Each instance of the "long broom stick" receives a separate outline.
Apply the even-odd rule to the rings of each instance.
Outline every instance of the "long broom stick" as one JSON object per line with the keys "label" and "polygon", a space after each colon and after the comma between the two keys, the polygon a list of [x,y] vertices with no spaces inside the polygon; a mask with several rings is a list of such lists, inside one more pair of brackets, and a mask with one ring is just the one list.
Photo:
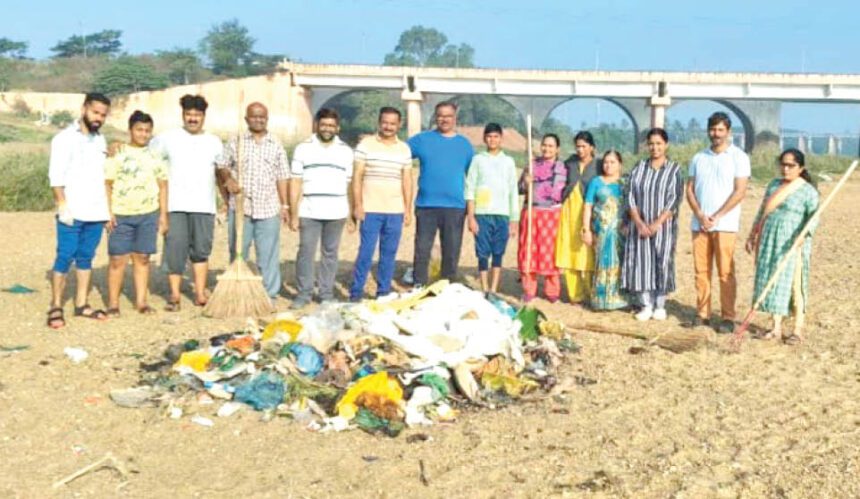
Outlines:
{"label": "long broom stick", "polygon": [[237,158],[236,164],[239,190],[235,197],[234,220],[236,235],[235,241],[236,247],[236,258],[218,278],[218,283],[204,311],[204,315],[215,318],[223,318],[235,316],[254,316],[270,314],[273,310],[272,303],[262,283],[262,278],[254,273],[245,262],[243,253],[244,239],[244,194],[242,180],[242,176],[244,157],[244,138],[242,132],[242,106],[245,92],[241,92],[239,102],[240,120],[236,146]]}
{"label": "long broom stick", "polygon": [[528,275],[532,272],[531,259],[532,261],[532,244],[533,204],[532,200],[533,192],[533,162],[532,129],[532,119],[531,114],[527,114],[526,118],[527,138],[527,165],[529,178],[531,179],[527,186],[527,199],[526,197],[527,209],[526,262],[525,268]]}
{"label": "long broom stick", "polygon": [[761,305],[775,285],[779,277],[787,266],[793,254],[803,243],[804,239],[818,221],[822,214],[830,204],[834,198],[836,194],[842,187],[858,165],[859,160],[854,160],[825,200],[805,224],[789,249],[779,262],[775,271],[765,285],[741,324],[736,327],[732,341],[733,345],[736,350],[739,348],[742,341],[756,311]]}

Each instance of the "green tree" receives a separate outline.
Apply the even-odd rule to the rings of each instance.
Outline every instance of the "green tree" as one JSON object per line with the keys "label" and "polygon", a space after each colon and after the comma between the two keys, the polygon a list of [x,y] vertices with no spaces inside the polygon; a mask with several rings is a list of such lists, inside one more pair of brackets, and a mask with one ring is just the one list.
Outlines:
{"label": "green tree", "polygon": [[199,57],[194,51],[189,49],[176,48],[171,50],[161,51],[156,51],[156,61],[163,65],[165,71],[171,83],[181,85],[185,85],[196,82],[200,80],[204,69]]}
{"label": "green tree", "polygon": [[123,32],[119,30],[102,30],[102,31],[86,35],[74,35],[65,40],[58,42],[55,46],[50,49],[54,54],[54,58],[66,58],[78,56],[88,57],[93,56],[114,56],[120,53],[122,45],[120,38]]}
{"label": "green tree", "polygon": [[140,91],[161,89],[170,85],[167,76],[158,72],[153,66],[131,56],[125,56],[117,59],[108,66],[96,74],[94,84],[94,90],[110,95],[120,95]]}
{"label": "green tree", "polygon": [[204,38],[200,42],[200,51],[207,59],[210,67],[215,74],[236,77],[246,76],[252,73],[251,64],[254,55],[253,48],[256,40],[250,36],[247,28],[239,24],[238,19],[232,19],[221,23],[212,27]]}
{"label": "green tree", "polygon": [[454,99],[458,105],[458,123],[468,126],[482,126],[489,122],[495,122],[507,128],[513,128],[524,131],[525,127],[524,120],[513,106],[500,98],[492,95],[464,95]]}
{"label": "green tree", "polygon": [[385,56],[384,64],[392,66],[414,66],[461,67],[474,67],[474,49],[467,44],[454,45],[449,43],[446,35],[433,28],[427,28],[417,25],[401,33],[398,43],[393,51]]}
{"label": "green tree", "polygon": [[23,59],[25,56],[28,49],[28,42],[15,41],[4,37],[0,39],[0,58],[8,58]]}

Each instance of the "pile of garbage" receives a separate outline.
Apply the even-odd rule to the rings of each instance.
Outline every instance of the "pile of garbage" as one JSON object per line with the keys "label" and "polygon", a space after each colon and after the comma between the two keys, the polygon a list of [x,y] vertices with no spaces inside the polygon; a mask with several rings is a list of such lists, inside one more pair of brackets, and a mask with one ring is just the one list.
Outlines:
{"label": "pile of garbage", "polygon": [[460,409],[471,406],[494,408],[551,391],[558,381],[554,373],[566,353],[579,351],[560,323],[547,320],[537,309],[527,307],[516,311],[507,302],[460,285],[440,280],[427,288],[356,304],[325,305],[299,319],[285,313],[266,325],[250,321],[244,331],[212,336],[204,347],[197,339],[169,346],[159,361],[141,363],[141,378],[138,387],[111,391],[112,401],[124,407],[162,407],[173,419],[191,415],[195,423],[210,426],[215,422],[204,414],[227,417],[247,408],[262,411],[264,420],[282,416],[298,421],[315,431],[338,431],[355,428],[396,437],[403,428],[455,421]]}

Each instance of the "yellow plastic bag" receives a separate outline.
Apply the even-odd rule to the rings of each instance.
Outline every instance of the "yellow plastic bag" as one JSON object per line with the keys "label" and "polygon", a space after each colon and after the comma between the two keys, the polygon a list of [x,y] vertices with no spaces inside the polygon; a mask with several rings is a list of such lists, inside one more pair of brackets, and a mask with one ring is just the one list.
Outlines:
{"label": "yellow plastic bag", "polygon": [[262,335],[262,341],[266,341],[275,337],[277,333],[282,332],[290,336],[291,341],[295,341],[302,329],[302,324],[293,320],[279,319],[281,320],[276,320],[268,324],[264,329]]}
{"label": "yellow plastic bag", "polygon": [[202,372],[206,371],[212,356],[208,352],[201,350],[195,350],[182,353],[180,358],[173,367],[176,368],[183,367],[188,367],[197,372]]}
{"label": "yellow plastic bag", "polygon": [[336,406],[336,410],[340,416],[348,420],[354,418],[358,410],[356,400],[363,394],[368,393],[384,397],[398,404],[403,400],[403,391],[399,382],[395,379],[389,377],[387,372],[382,371],[362,378],[351,387],[347,391]]}

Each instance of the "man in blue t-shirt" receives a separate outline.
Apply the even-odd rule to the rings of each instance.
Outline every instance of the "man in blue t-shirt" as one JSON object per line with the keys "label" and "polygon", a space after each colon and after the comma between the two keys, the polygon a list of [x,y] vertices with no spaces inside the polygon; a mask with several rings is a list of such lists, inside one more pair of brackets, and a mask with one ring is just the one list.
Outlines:
{"label": "man in blue t-shirt", "polygon": [[420,169],[416,202],[416,230],[414,254],[414,284],[419,287],[429,283],[429,259],[437,231],[439,232],[442,252],[441,279],[456,279],[464,226],[466,202],[464,196],[465,177],[474,152],[467,138],[455,132],[457,105],[451,102],[441,102],[435,106],[436,129],[417,134],[408,140],[413,158],[419,159]]}

